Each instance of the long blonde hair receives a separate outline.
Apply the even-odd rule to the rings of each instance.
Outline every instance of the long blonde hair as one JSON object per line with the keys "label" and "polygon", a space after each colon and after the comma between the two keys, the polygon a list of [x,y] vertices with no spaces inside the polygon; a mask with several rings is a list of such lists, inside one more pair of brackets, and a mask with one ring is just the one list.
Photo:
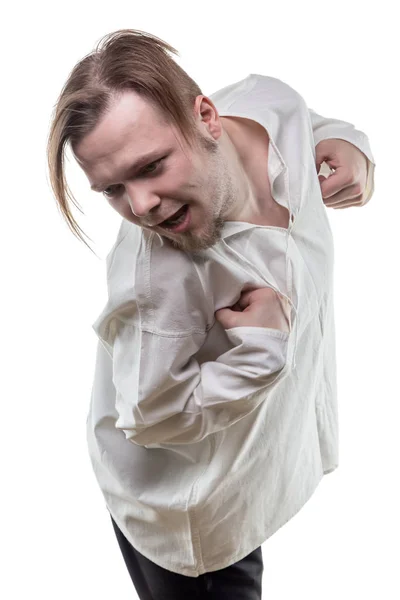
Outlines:
{"label": "long blonde hair", "polygon": [[199,87],[167,52],[180,55],[172,46],[154,35],[134,29],[122,29],[103,36],[97,44],[94,50],[76,64],[63,87],[54,107],[47,144],[47,156],[50,185],[62,215],[71,231],[91,249],[83,238],[85,234],[71,213],[70,201],[83,214],[67,183],[64,169],[65,161],[65,150],[68,143],[74,148],[84,136],[91,132],[110,107],[115,95],[124,90],[133,90],[158,108],[164,120],[176,126],[190,147],[195,144],[198,137],[194,119],[193,106],[196,97],[202,93]]}

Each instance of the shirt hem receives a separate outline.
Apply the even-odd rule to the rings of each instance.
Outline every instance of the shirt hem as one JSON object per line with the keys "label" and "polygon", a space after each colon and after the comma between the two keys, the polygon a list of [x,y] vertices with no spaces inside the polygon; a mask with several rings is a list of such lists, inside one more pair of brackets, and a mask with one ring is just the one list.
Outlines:
{"label": "shirt hem", "polygon": [[[243,547],[240,552],[233,556],[230,556],[223,560],[213,565],[212,567],[196,569],[183,567],[180,571],[174,565],[168,562],[157,560],[151,557],[142,549],[135,547],[138,552],[162,568],[180,575],[195,578],[206,573],[210,573],[216,571],[226,568],[243,559],[260,546],[296,515],[311,498],[325,474],[322,470],[318,477],[314,482],[309,492],[303,499],[289,514],[285,516],[284,520],[280,521],[272,528],[260,535],[254,542]],[[335,466],[327,472],[330,472],[336,468]]]}

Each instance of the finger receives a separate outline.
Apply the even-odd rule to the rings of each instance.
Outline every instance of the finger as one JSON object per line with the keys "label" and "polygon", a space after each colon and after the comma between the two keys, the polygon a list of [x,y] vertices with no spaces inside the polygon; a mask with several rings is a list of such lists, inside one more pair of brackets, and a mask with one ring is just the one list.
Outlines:
{"label": "finger", "polygon": [[236,326],[237,320],[237,313],[228,308],[224,308],[216,311],[215,316],[218,322],[226,329],[231,328]]}
{"label": "finger", "polygon": [[346,203],[340,206],[333,206],[332,208],[336,210],[338,209],[347,208],[352,206],[356,207],[360,207],[364,205],[361,203],[353,204],[355,203]]}
{"label": "finger", "polygon": [[349,181],[349,174],[348,169],[339,166],[336,170],[323,181],[320,180],[321,186],[321,193],[324,200],[331,197],[336,194],[343,190],[352,185]]}
{"label": "finger", "polygon": [[249,306],[253,300],[253,296],[254,292],[261,288],[253,287],[249,287],[242,291],[240,298],[238,299],[237,304],[240,310],[243,310]]}
{"label": "finger", "polygon": [[355,204],[361,204],[362,194],[356,194],[352,195],[351,193],[340,192],[340,193],[333,196],[327,201],[324,200],[324,204],[327,206],[334,207],[343,205],[349,203],[350,205]]}
{"label": "finger", "polygon": [[251,296],[253,292],[253,290],[246,292],[241,295],[237,303],[238,306],[241,311],[245,310],[251,303]]}

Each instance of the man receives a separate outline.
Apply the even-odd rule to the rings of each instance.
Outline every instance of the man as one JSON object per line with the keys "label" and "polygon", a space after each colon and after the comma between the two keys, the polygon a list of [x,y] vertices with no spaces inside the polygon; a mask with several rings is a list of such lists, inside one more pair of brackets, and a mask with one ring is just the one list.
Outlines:
{"label": "man", "polygon": [[[261,544],[301,509],[324,475],[338,467],[338,436],[333,299],[333,242],[324,204],[336,208],[364,205],[372,196],[374,162],[366,136],[348,123],[322,117],[309,110],[300,95],[279,79],[253,74],[207,97],[167,53],[176,50],[152,35],[126,29],[107,36],[103,47],[77,63],[57,102],[48,148],[50,175],[55,195],[73,232],[80,231],[68,208],[61,151],[68,141],[93,190],[99,191],[123,218],[115,244],[107,257],[108,301],[93,326],[99,340],[87,430],[90,455],[124,559],[140,599],[187,598],[189,593],[218,598],[261,598],[262,563]],[[326,179],[317,175],[323,161],[336,171]]]}

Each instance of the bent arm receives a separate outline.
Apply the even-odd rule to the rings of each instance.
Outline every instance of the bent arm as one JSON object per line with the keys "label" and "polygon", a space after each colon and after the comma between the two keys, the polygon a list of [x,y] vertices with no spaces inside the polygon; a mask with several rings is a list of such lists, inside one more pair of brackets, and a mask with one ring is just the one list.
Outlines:
{"label": "bent arm", "polygon": [[209,435],[232,425],[253,411],[263,401],[267,401],[274,384],[289,372],[287,353],[289,333],[273,329],[258,327],[237,327],[225,331],[233,347],[216,360],[199,364],[194,355],[204,342],[204,334],[194,334],[179,336],[161,336],[126,325],[119,332],[114,340],[113,359],[114,368],[113,380],[116,390],[116,408],[119,415],[116,425],[132,443],[156,448],[159,444],[186,444],[198,442]]}

